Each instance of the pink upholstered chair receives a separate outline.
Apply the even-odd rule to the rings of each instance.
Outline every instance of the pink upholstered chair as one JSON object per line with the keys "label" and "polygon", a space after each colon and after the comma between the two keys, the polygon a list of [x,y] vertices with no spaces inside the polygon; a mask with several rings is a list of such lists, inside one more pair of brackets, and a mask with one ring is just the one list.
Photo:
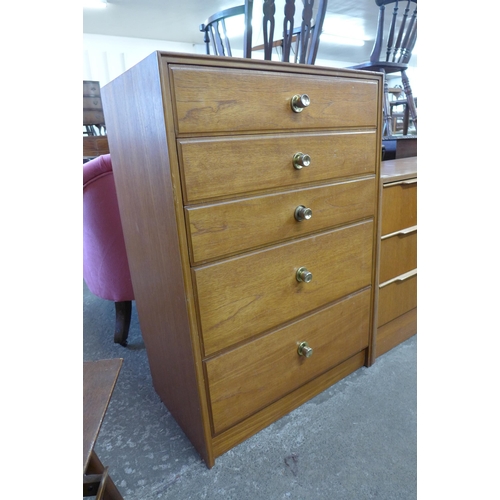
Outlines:
{"label": "pink upholstered chair", "polygon": [[90,291],[98,297],[115,302],[116,320],[114,338],[114,342],[126,347],[131,317],[131,309],[134,296],[126,252],[113,175],[110,155],[106,154],[91,160],[83,165],[83,277]]}

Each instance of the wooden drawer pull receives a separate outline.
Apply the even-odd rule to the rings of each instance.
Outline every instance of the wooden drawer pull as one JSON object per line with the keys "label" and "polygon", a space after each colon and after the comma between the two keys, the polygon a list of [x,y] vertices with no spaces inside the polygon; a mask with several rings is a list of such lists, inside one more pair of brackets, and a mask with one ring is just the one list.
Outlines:
{"label": "wooden drawer pull", "polygon": [[384,184],[383,188],[387,187],[390,187],[398,185],[409,185],[416,184],[417,182],[417,178],[411,178],[413,179],[408,179],[400,181],[396,181],[391,183]]}
{"label": "wooden drawer pull", "polygon": [[397,282],[402,282],[417,274],[417,269],[408,272],[392,279],[385,282],[379,285],[379,288],[382,288],[392,283]]}
{"label": "wooden drawer pull", "polygon": [[385,235],[381,237],[381,240],[387,239],[394,236],[403,236],[417,231],[417,227],[416,225],[411,227]]}

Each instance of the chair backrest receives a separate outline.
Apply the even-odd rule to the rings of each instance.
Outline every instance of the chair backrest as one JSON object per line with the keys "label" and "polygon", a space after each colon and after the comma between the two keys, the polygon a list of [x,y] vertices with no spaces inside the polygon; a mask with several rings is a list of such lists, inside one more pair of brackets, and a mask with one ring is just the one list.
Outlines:
{"label": "chair backrest", "polygon": [[209,17],[204,24],[200,24],[200,31],[204,32],[204,41],[206,45],[206,53],[210,55],[210,44],[215,55],[227,56],[231,57],[232,55],[230,43],[226,28],[225,21],[228,18],[244,15],[245,19],[244,48],[244,57],[249,58],[251,52],[252,26],[251,22],[252,18],[253,0],[247,2],[243,5],[241,5],[218,12]]}
{"label": "chair backrest", "polygon": [[[398,63],[407,64],[411,58],[411,54],[417,39],[417,0],[374,0],[379,7],[379,12],[376,38],[370,58],[370,62],[378,62],[383,61],[393,63]],[[385,26],[385,6],[394,3],[391,17],[387,24],[387,32]],[[383,52],[384,38],[386,42],[385,52]]]}
{"label": "chair backrest", "polygon": [[[275,0],[264,0],[262,10],[262,24],[264,59],[271,60],[273,47],[281,47],[281,61],[290,62],[290,54],[295,51],[294,62],[305,64],[314,64],[319,46],[320,37],[328,3],[328,0],[318,0],[317,17],[313,19],[314,0],[303,0],[302,21],[300,26],[294,28],[294,17],[296,9],[295,0],[286,0],[284,5],[283,28],[279,36],[275,40],[275,17],[276,9]],[[210,54],[210,46],[214,55],[225,56],[232,56],[230,44],[225,24],[226,18],[244,14],[245,26],[243,41],[243,56],[251,59],[252,47],[252,28],[253,0],[246,0],[245,4],[219,12],[211,16],[205,23],[200,25],[200,31],[205,33],[204,38],[207,54]],[[295,49],[292,47],[295,42]]]}

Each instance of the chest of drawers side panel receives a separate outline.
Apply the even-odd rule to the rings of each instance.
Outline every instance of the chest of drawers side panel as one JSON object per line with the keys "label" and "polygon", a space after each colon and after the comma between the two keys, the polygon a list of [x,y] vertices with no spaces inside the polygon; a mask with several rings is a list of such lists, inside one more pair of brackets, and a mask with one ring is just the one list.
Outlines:
{"label": "chest of drawers side panel", "polygon": [[378,283],[379,275],[379,258],[380,248],[379,241],[381,229],[380,204],[381,200],[380,195],[381,185],[380,174],[382,151],[382,133],[383,111],[382,105],[384,98],[384,84],[382,75],[377,74],[378,75],[373,77],[377,83],[376,104],[376,122],[377,126],[376,131],[377,138],[376,142],[375,161],[376,168],[375,175],[376,183],[375,187],[376,195],[373,230],[372,235],[373,240],[372,265],[371,273],[372,283],[370,306],[370,325],[369,342],[366,357],[365,365],[369,367],[373,364],[375,357],[376,327],[377,323],[377,307],[378,293],[376,284]]}
{"label": "chest of drawers side panel", "polygon": [[118,199],[138,315],[155,389],[178,423],[209,466],[213,465],[213,457],[210,444],[206,402],[198,344],[192,341],[192,335],[196,330],[190,298],[189,264],[186,260],[185,234],[178,232],[179,216],[183,217],[182,203],[176,172],[175,137],[169,136],[171,127],[168,102],[168,82],[162,81],[158,58],[153,54],[104,87],[102,91],[105,112],[108,117],[108,133]]}

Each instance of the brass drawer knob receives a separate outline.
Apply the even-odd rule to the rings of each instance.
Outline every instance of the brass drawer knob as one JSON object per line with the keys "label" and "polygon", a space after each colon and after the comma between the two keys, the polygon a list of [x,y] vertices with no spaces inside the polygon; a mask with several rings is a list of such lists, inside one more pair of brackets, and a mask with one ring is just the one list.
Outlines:
{"label": "brass drawer knob", "polygon": [[307,94],[303,94],[301,95],[297,94],[292,97],[291,102],[291,106],[293,111],[298,113],[303,111],[304,108],[309,106],[310,104],[310,99],[308,95]]}
{"label": "brass drawer knob", "polygon": [[294,168],[298,169],[302,169],[303,167],[307,167],[310,165],[311,161],[311,157],[308,155],[301,152],[299,152],[294,155],[293,160],[293,164]]}
{"label": "brass drawer knob", "polygon": [[312,215],[312,210],[302,205],[300,205],[295,209],[295,213],[294,215],[296,220],[300,222],[300,221],[307,220],[311,219]]}
{"label": "brass drawer knob", "polygon": [[313,353],[313,349],[310,347],[309,346],[307,342],[301,342],[298,348],[298,354],[307,358],[309,358]]}
{"label": "brass drawer knob", "polygon": [[297,270],[296,277],[297,281],[302,282],[309,283],[312,279],[312,273],[308,271],[305,267],[301,267]]}

